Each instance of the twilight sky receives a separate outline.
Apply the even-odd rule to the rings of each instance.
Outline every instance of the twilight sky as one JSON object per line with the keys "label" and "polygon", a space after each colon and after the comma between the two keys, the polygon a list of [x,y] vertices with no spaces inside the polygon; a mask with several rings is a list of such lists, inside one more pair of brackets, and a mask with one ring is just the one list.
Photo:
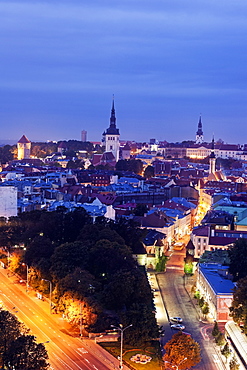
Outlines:
{"label": "twilight sky", "polygon": [[24,134],[32,141],[80,139],[80,130],[87,129],[89,141],[100,141],[102,132],[108,127],[113,93],[115,97],[117,126],[120,130],[120,139],[147,141],[151,138],[170,141],[194,140],[200,113],[202,118],[205,141],[211,141],[213,133],[216,139],[220,138],[229,143],[247,143],[247,0],[241,0],[86,0],[0,0],[0,72],[0,121],[1,131],[0,140],[17,140]]}

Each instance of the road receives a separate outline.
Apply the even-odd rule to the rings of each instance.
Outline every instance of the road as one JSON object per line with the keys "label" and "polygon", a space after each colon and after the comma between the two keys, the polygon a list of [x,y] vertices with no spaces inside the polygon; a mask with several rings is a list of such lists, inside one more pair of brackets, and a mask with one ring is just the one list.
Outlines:
{"label": "road", "polygon": [[66,323],[57,314],[49,315],[49,302],[44,302],[35,297],[34,291],[26,292],[26,287],[19,284],[17,278],[13,276],[7,277],[8,272],[4,269],[0,269],[0,300],[3,302],[4,306],[29,328],[32,334],[36,336],[37,342],[44,343],[48,352],[50,365],[52,370],[104,370],[109,369],[114,370],[118,368],[119,361],[106,352],[92,340],[76,338],[70,335],[66,328]]}
{"label": "road", "polygon": [[208,337],[208,331],[211,331],[213,325],[209,323],[203,323],[201,320],[199,311],[193,303],[189,293],[190,285],[186,278],[184,278],[183,265],[185,254],[185,250],[180,251],[171,251],[171,257],[167,265],[167,269],[165,273],[160,273],[152,276],[153,285],[156,289],[155,296],[155,302],[157,310],[157,320],[159,325],[163,325],[165,332],[165,336],[161,340],[162,346],[169,340],[176,331],[170,327],[169,318],[173,316],[178,316],[183,318],[183,322],[186,327],[184,331],[190,333],[195,340],[200,344],[202,359],[200,363],[192,369],[199,370],[221,370],[225,369],[224,364],[220,356],[218,356],[218,352],[213,341]]}

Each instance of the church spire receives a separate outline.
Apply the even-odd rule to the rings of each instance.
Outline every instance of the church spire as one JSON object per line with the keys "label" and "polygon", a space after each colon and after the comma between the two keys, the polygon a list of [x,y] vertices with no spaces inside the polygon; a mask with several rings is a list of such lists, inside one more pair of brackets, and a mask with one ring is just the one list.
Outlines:
{"label": "church spire", "polygon": [[110,125],[108,129],[107,127],[106,134],[120,135],[119,134],[119,129],[116,128],[116,122],[115,109],[114,100],[114,96],[113,94],[112,105],[110,120]]}
{"label": "church spire", "polygon": [[111,113],[110,122],[110,127],[112,127],[116,128],[116,118],[115,113],[114,100],[114,96],[113,94],[112,105]]}
{"label": "church spire", "polygon": [[214,146],[215,143],[214,138],[214,134],[213,136],[211,146],[211,150],[210,159],[211,157],[215,158],[215,152],[214,154],[215,144]]}
{"label": "church spire", "polygon": [[201,114],[199,120],[198,125],[198,129],[196,133],[196,143],[199,144],[203,142],[203,134],[202,127]]}

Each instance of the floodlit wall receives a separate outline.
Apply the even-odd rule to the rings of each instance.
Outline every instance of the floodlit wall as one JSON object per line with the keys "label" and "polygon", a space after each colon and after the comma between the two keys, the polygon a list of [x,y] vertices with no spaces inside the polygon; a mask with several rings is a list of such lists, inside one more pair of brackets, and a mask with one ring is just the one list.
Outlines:
{"label": "floodlit wall", "polygon": [[17,188],[13,186],[0,186],[0,217],[3,217],[8,218],[12,216],[17,216]]}

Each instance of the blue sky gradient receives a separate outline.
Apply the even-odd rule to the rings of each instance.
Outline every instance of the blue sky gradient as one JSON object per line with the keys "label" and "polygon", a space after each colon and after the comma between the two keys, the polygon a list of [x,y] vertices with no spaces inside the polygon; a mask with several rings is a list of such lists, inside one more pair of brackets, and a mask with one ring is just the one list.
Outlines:
{"label": "blue sky gradient", "polygon": [[108,127],[110,114],[112,95],[115,95],[116,116],[122,139],[147,141],[151,138],[170,141],[194,140],[198,121],[201,113],[205,140],[210,141],[214,132],[216,139],[220,138],[229,143],[246,143],[247,103],[247,71],[247,4],[246,0],[189,0],[127,0],[123,1],[103,0],[95,1],[69,0],[39,0],[2,0],[0,4],[0,46],[1,50],[0,67],[1,72],[0,87],[0,117],[1,131],[0,140],[17,140],[24,134],[32,141],[80,139],[80,133],[84,128],[88,133],[88,140],[100,142],[102,132]]}

